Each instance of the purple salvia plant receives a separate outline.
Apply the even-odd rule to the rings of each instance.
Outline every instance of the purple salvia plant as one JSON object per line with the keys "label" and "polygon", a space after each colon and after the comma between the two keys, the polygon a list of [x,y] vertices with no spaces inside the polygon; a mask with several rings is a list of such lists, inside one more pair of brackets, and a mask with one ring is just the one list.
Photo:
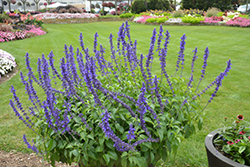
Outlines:
{"label": "purple salvia plant", "polygon": [[48,56],[49,58],[50,67],[51,67],[53,75],[56,76],[61,80],[62,79],[55,67],[54,65],[54,61],[53,57],[54,57],[53,51],[51,51]]}
{"label": "purple salvia plant", "polygon": [[129,130],[127,135],[127,139],[128,139],[130,143],[131,141],[129,140],[135,139],[135,134],[134,136],[135,128],[133,126],[132,122],[129,126]]}
{"label": "purple salvia plant", "polygon": [[197,52],[197,46],[194,51],[193,49],[194,54],[192,59],[191,68],[191,72],[188,84],[187,85],[188,89],[189,87],[192,88],[193,75],[194,69],[194,63],[196,59],[197,61],[198,56],[196,56]]}
{"label": "purple salvia plant", "polygon": [[159,92],[158,81],[158,79],[156,75],[155,74],[154,82],[155,88],[154,88],[158,103],[159,103],[161,110],[163,110],[163,106],[161,98],[162,98]]}
{"label": "purple salvia plant", "polygon": [[177,53],[179,54],[178,59],[176,64],[176,68],[175,77],[176,75],[176,74],[180,67],[179,65],[181,62],[182,67],[182,71],[181,72],[180,77],[182,77],[182,73],[184,66],[184,61],[185,61],[184,57],[185,43],[186,45],[185,38],[186,40],[186,36],[185,34],[181,37],[180,46],[180,51]]}
{"label": "purple salvia plant", "polygon": [[29,142],[28,143],[25,133],[23,136],[23,139],[25,143],[25,144],[28,146],[26,147],[31,149],[38,154],[39,152],[39,150],[34,146],[36,145],[31,146]]}
{"label": "purple salvia plant", "polygon": [[141,54],[140,59],[140,64],[139,62],[140,70],[141,74],[144,80],[144,83],[145,81],[148,85],[147,81],[148,83],[147,76],[145,70],[143,66],[143,61],[144,57],[143,54]]}
{"label": "purple salvia plant", "polygon": [[141,92],[138,99],[137,103],[138,109],[139,114],[140,112],[140,124],[142,128],[148,136],[149,137],[151,138],[151,134],[150,133],[146,127],[145,124],[144,115],[147,111],[146,106],[145,108],[146,99],[145,97],[146,89],[144,82],[142,84]]}
{"label": "purple salvia plant", "polygon": [[151,95],[151,99],[153,103],[155,103],[154,100],[154,95],[153,91],[152,76],[151,71],[153,59],[154,52],[153,54],[156,39],[156,35],[157,33],[155,27],[152,34],[151,41],[149,51],[147,56],[145,57],[147,57],[146,62],[147,80],[146,85],[147,83],[147,89],[150,90]]}
{"label": "purple salvia plant", "polygon": [[209,55],[209,51],[208,47],[206,47],[204,57],[203,55],[203,60],[204,60],[202,68],[203,68],[201,71],[202,75],[201,73],[201,77],[196,89],[196,91],[197,91],[200,84],[202,80],[203,79],[204,79],[205,72],[207,65],[207,60]]}
{"label": "purple salvia plant", "polygon": [[[102,113],[103,116],[102,121],[99,126],[101,127],[107,137],[111,138],[115,144],[114,145],[117,149],[118,150],[122,150],[122,151],[126,150],[126,151],[130,149],[133,150],[134,150],[134,147],[124,142],[118,137],[115,135],[113,131],[110,127],[109,123],[109,119],[111,118],[107,110],[107,109],[104,110],[106,111]],[[124,149],[123,149],[119,147],[124,147]]]}
{"label": "purple salvia plant", "polygon": [[216,95],[218,91],[220,86],[222,85],[222,81],[227,74],[231,68],[232,65],[231,60],[230,58],[228,62],[227,61],[227,66],[224,72],[221,73],[216,79],[216,86],[215,90],[208,101],[207,105],[202,109],[204,110],[206,108],[209,103],[211,103],[211,102],[214,98]]}
{"label": "purple salvia plant", "polygon": [[169,43],[171,35],[170,37],[170,34],[168,30],[166,30],[165,36],[167,36],[163,39],[165,39],[164,46],[164,48],[167,52],[167,47]]}
{"label": "purple salvia plant", "polygon": [[97,44],[98,46],[97,41],[97,37],[99,37],[98,33],[96,32],[94,36],[94,43],[93,52],[96,53],[97,49]]}
{"label": "purple salvia plant", "polygon": [[75,61],[73,49],[72,45],[70,45],[69,50],[70,54],[69,55],[69,63],[72,76],[75,83],[76,85],[79,81],[79,77],[77,73],[77,69],[75,65]]}
{"label": "purple salvia plant", "polygon": [[173,94],[174,97],[175,95],[172,83],[170,80],[169,76],[166,71],[165,66],[166,68],[166,57],[167,51],[165,49],[161,49],[161,53],[160,62],[162,72],[161,73],[161,83],[164,75],[167,80],[168,85],[169,85],[171,90]]}
{"label": "purple salvia plant", "polygon": [[163,38],[163,34],[162,36],[163,30],[162,25],[160,25],[160,30],[159,31],[157,43],[157,47],[156,51],[160,51],[161,49],[161,42]]}

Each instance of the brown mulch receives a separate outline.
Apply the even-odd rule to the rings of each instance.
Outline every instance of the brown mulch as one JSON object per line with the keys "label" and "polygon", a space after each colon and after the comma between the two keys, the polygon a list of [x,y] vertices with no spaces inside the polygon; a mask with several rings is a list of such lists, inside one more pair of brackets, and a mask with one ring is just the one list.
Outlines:
{"label": "brown mulch", "polygon": [[[42,157],[37,155],[34,153],[29,154],[25,153],[22,153],[14,151],[9,152],[1,151],[0,152],[0,167],[53,167],[47,162],[41,160],[43,159]],[[56,163],[56,167],[77,167],[77,165],[68,165],[61,163]]]}
{"label": "brown mulch", "polygon": [[17,65],[12,71],[7,74],[5,75],[7,76],[1,76],[0,80],[0,84],[1,84],[7,81],[17,74],[18,72],[19,71]]}

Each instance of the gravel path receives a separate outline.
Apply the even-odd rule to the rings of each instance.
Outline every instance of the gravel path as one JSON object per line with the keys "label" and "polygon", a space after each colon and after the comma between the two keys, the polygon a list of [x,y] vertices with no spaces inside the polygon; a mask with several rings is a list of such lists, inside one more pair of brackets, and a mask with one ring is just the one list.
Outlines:
{"label": "gravel path", "polygon": [[[46,162],[43,163],[42,161],[42,157],[38,156],[34,153],[29,154],[17,152],[15,151],[8,152],[0,151],[0,167],[52,167],[51,165]],[[77,167],[77,165],[68,165],[61,163],[56,163],[56,167]]]}

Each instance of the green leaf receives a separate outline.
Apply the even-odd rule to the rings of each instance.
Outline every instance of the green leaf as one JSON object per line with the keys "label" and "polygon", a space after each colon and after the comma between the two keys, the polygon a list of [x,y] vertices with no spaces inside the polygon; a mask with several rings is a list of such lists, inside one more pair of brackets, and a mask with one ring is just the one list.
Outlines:
{"label": "green leaf", "polygon": [[103,152],[104,149],[102,148],[104,147],[98,146],[96,148],[96,152]]}
{"label": "green leaf", "polygon": [[163,139],[164,137],[164,131],[162,127],[161,129],[157,129],[158,134],[160,139],[160,143]]}
{"label": "green leaf", "polygon": [[123,152],[121,156],[121,158],[125,157],[129,154],[127,152]]}
{"label": "green leaf", "polygon": [[89,156],[90,157],[96,160],[98,160],[98,159],[95,152],[93,152],[89,150],[87,152]]}
{"label": "green leaf", "polygon": [[79,155],[78,151],[74,149],[75,150],[71,151],[74,156],[77,157]]}
{"label": "green leaf", "polygon": [[240,146],[239,149],[239,151],[238,151],[240,154],[245,151],[246,147],[247,146]]}
{"label": "green leaf", "polygon": [[87,135],[87,137],[93,140],[94,140],[94,136],[91,132],[91,134]]}
{"label": "green leaf", "polygon": [[122,157],[121,162],[122,167],[127,167],[127,158],[123,158]]}
{"label": "green leaf", "polygon": [[147,166],[146,159],[143,157],[137,157],[138,162],[137,160],[137,165],[140,167],[146,167]]}
{"label": "green leaf", "polygon": [[109,157],[115,160],[118,160],[118,158],[117,154],[113,151],[108,151],[108,155],[111,156]]}
{"label": "green leaf", "polygon": [[153,163],[154,159],[154,153],[151,151],[150,153],[151,163]]}
{"label": "green leaf", "polygon": [[198,123],[198,129],[201,130],[202,129],[203,119],[204,118],[200,117]]}
{"label": "green leaf", "polygon": [[107,164],[109,163],[110,159],[109,155],[108,154],[104,154],[103,157]]}
{"label": "green leaf", "polygon": [[106,141],[105,142],[106,146],[112,150],[115,150],[114,145],[113,147],[114,143],[110,140]]}
{"label": "green leaf", "polygon": [[48,148],[48,152],[49,151],[53,150],[56,146],[56,144],[57,144],[55,140],[51,139],[46,143],[46,147]]}
{"label": "green leaf", "polygon": [[116,123],[115,125],[116,129],[120,131],[122,133],[124,133],[124,128],[122,126],[121,127],[119,123]]}
{"label": "green leaf", "polygon": [[86,134],[86,132],[84,131],[80,133],[81,138],[85,140],[87,139]]}

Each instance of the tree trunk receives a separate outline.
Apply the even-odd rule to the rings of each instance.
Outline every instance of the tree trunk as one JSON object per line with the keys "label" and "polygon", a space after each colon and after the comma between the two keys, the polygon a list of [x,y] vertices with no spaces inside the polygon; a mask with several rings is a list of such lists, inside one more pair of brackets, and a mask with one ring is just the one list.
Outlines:
{"label": "tree trunk", "polygon": [[248,10],[248,0],[246,0],[246,14]]}
{"label": "tree trunk", "polygon": [[38,7],[39,3],[40,0],[34,0],[34,1],[36,4],[36,11],[38,11]]}
{"label": "tree trunk", "polygon": [[117,0],[115,0],[115,15],[117,15]]}
{"label": "tree trunk", "polygon": [[7,0],[9,9],[9,12],[11,12],[11,5],[10,7],[11,3],[11,0]]}
{"label": "tree trunk", "polygon": [[[102,10],[103,14],[103,17],[105,12],[104,11],[104,6],[102,6]],[[102,2],[103,5],[104,1],[104,0]]]}

